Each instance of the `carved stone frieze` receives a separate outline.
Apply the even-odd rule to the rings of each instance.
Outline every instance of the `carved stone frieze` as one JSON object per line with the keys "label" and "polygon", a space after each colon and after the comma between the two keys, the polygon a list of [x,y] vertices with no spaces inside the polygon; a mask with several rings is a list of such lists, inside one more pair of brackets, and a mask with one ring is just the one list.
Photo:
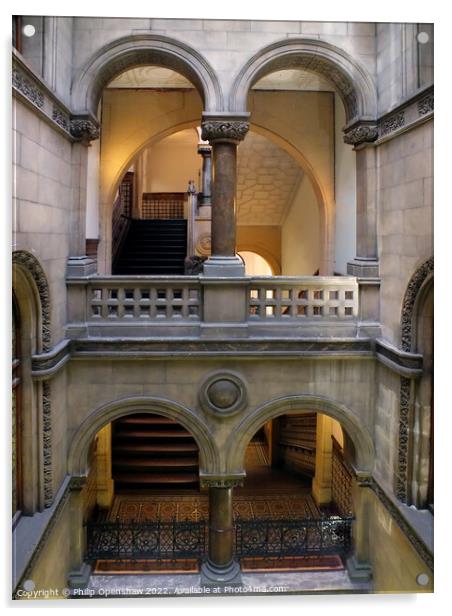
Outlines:
{"label": "carved stone frieze", "polygon": [[345,132],[344,137],[344,143],[351,145],[356,146],[360,145],[364,143],[370,143],[375,141],[378,137],[378,129],[376,124],[359,124]]}
{"label": "carved stone frieze", "polygon": [[45,381],[42,385],[42,408],[43,430],[43,466],[44,488],[44,504],[46,508],[51,506],[53,499],[53,485],[52,462],[52,428],[51,405],[51,390],[49,381]]}
{"label": "carved stone frieze", "polygon": [[400,397],[399,420],[398,453],[398,468],[396,482],[396,492],[397,498],[403,502],[406,502],[407,498],[408,470],[408,456],[409,434],[410,413],[411,399],[411,380],[405,377],[401,377],[400,384]]}
{"label": "carved stone frieze", "polygon": [[434,109],[434,96],[433,92],[431,93],[430,93],[425,97],[418,101],[418,111],[421,116],[433,111]]}
{"label": "carved stone frieze", "polygon": [[70,124],[70,116],[62,110],[57,106],[53,104],[52,115],[52,119],[60,126],[65,130],[69,132]]}
{"label": "carved stone frieze", "polygon": [[393,132],[398,129],[404,126],[405,122],[405,114],[403,110],[390,116],[382,121],[379,127],[379,136],[381,137],[388,134]]}
{"label": "carved stone frieze", "polygon": [[88,143],[99,138],[100,136],[100,128],[98,124],[91,119],[86,117],[76,117],[71,118],[70,127],[70,132],[73,137],[77,140],[83,143]]}
{"label": "carved stone frieze", "polygon": [[44,104],[44,94],[31,80],[26,77],[24,73],[15,66],[12,70],[12,81],[13,85],[22,95],[39,108],[42,108]]}
{"label": "carved stone frieze", "polygon": [[209,142],[226,140],[229,141],[240,141],[244,139],[249,129],[249,122],[241,120],[206,120],[202,122],[202,139]]}

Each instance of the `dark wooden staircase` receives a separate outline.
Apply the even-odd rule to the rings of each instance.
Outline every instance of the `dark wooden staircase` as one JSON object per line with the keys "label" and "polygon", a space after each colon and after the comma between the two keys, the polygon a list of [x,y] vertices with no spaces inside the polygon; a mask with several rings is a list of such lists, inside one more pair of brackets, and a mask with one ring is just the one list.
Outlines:
{"label": "dark wooden staircase", "polygon": [[136,414],[113,421],[112,448],[113,479],[116,491],[122,491],[184,489],[197,489],[199,480],[198,467],[198,447],[192,435],[178,423],[171,419],[159,415],[145,414]]}
{"label": "dark wooden staircase", "polygon": [[183,219],[163,219],[143,220],[131,219],[129,229],[120,251],[113,265],[113,275],[183,275],[187,244],[187,221]]}

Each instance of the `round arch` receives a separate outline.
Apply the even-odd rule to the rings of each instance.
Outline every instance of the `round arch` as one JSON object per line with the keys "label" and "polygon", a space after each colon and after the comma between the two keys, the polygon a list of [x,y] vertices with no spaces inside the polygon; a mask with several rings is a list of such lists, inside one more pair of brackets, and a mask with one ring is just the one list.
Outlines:
{"label": "round arch", "polygon": [[430,286],[433,280],[434,261],[433,256],[422,263],[411,277],[406,289],[402,304],[401,315],[401,346],[403,351],[408,352],[412,352],[416,336],[415,336],[417,309],[420,301]]}
{"label": "round arch", "polygon": [[229,105],[230,110],[236,112],[246,111],[248,93],[253,84],[270,73],[279,70],[298,68],[319,73],[327,78],[333,83],[342,99],[344,104],[348,124],[359,118],[363,120],[374,120],[377,112],[377,102],[376,87],[372,78],[365,68],[343,50],[329,43],[320,40],[300,38],[292,38],[276,42],[261,49],[241,68],[234,81],[230,92]]}
{"label": "round arch", "polygon": [[237,241],[237,253],[248,252],[254,253],[266,261],[268,265],[272,271],[272,276],[280,275],[281,269],[280,264],[275,257],[270,251],[256,243],[243,241]]}
{"label": "round arch", "polygon": [[260,427],[269,421],[283,414],[296,414],[315,411],[330,416],[338,421],[351,439],[355,449],[357,468],[362,471],[371,472],[374,465],[374,448],[372,439],[367,429],[362,426],[354,413],[345,406],[326,397],[307,394],[286,396],[272,400],[258,407],[241,421],[230,435],[226,444],[225,454],[232,471],[237,471],[243,468],[246,447]]}
{"label": "round arch", "polygon": [[175,420],[190,432],[198,445],[200,454],[200,471],[212,473],[218,472],[219,467],[217,449],[207,425],[191,410],[178,403],[168,399],[146,396],[139,396],[120,399],[110,402],[99,407],[91,413],[87,417],[78,428],[73,436],[68,458],[68,473],[75,476],[86,476],[88,470],[88,452],[89,446],[98,431],[107,424],[121,417],[137,413],[149,413],[158,414]]}
{"label": "round arch", "polygon": [[202,55],[187,45],[168,37],[154,34],[139,34],[120,38],[104,46],[97,51],[80,70],[72,85],[72,104],[77,113],[89,112],[97,117],[97,107],[104,88],[115,76],[129,69],[144,65],[154,65],[171,69],[185,76],[197,89],[203,100],[205,111],[212,111],[223,108],[223,97],[220,84],[214,71]]}

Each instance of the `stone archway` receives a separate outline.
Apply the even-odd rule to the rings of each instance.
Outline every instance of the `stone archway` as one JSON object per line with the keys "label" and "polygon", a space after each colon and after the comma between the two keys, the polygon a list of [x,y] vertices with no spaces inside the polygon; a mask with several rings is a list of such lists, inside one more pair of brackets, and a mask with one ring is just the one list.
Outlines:
{"label": "stone archway", "polygon": [[324,41],[300,38],[291,38],[274,43],[260,50],[242,67],[235,79],[231,88],[229,103],[230,110],[236,112],[246,111],[248,91],[257,80],[272,72],[292,68],[297,68],[316,72],[328,78],[335,86],[343,101],[346,112],[347,125],[359,120],[375,120],[377,109],[377,97],[375,84],[365,68],[355,61],[351,56],[341,49]]}
{"label": "stone archway", "polygon": [[239,472],[243,470],[245,451],[247,446],[253,436],[263,424],[281,415],[315,411],[329,416],[337,420],[345,430],[354,444],[356,458],[355,463],[358,470],[368,473],[372,471],[375,457],[372,439],[368,431],[360,422],[354,413],[344,405],[325,397],[306,394],[286,396],[269,401],[257,408],[243,419],[235,428],[229,437],[225,447],[225,460],[231,472]]}
{"label": "stone archway", "polygon": [[71,440],[72,442],[68,457],[68,471],[70,475],[84,477],[89,472],[88,465],[88,452],[90,444],[97,432],[107,424],[121,417],[137,413],[147,413],[158,414],[175,420],[191,433],[199,448],[200,460],[200,472],[212,474],[219,472],[219,458],[217,449],[207,425],[191,410],[178,403],[167,399],[144,396],[138,396],[116,400],[101,406],[88,415],[76,431]]}
{"label": "stone archway", "polygon": [[203,98],[205,110],[210,111],[223,108],[223,97],[220,84],[214,71],[202,55],[187,45],[168,37],[154,34],[142,34],[123,37],[106,45],[96,52],[82,68],[74,80],[72,88],[72,104],[77,113],[91,113],[93,117],[97,115],[97,106],[104,88],[113,77],[131,68],[150,64],[171,69],[181,74],[191,81]]}

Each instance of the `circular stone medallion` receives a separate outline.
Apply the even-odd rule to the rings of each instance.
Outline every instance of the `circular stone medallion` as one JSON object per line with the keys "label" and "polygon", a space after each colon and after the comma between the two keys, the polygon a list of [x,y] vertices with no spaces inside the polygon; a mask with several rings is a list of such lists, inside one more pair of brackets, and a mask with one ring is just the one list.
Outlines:
{"label": "circular stone medallion", "polygon": [[234,373],[228,373],[222,372],[210,375],[202,384],[199,391],[199,399],[203,409],[220,415],[228,415],[233,414],[243,409],[247,403],[246,389],[243,381],[239,376]]}

